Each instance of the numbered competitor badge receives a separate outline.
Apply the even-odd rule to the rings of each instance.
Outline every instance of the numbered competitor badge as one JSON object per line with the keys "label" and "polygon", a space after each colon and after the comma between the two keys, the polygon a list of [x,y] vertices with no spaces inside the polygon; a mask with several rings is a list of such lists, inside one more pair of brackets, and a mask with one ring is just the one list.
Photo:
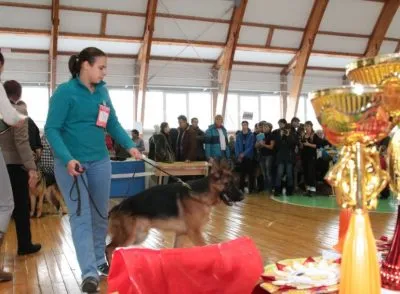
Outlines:
{"label": "numbered competitor badge", "polygon": [[103,127],[101,128],[106,128],[108,119],[109,117],[110,112],[110,108],[105,105],[100,105],[99,108],[98,118],[97,119],[96,126]]}

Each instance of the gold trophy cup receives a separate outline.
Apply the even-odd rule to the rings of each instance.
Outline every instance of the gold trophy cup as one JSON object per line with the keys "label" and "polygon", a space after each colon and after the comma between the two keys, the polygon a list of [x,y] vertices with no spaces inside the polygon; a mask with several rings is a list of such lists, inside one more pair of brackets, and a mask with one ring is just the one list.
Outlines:
{"label": "gold trophy cup", "polygon": [[387,173],[380,168],[379,156],[376,147],[370,146],[386,137],[394,125],[384,105],[384,91],[379,87],[358,85],[317,91],[309,94],[311,101],[318,119],[329,142],[341,149],[340,158],[336,165],[330,170],[325,178],[334,188],[338,203],[344,212],[352,211],[347,234],[345,233],[341,269],[340,293],[380,293],[381,283],[380,284],[379,266],[376,253],[376,246],[369,220],[368,210],[377,207],[377,196],[387,184],[389,177]]}
{"label": "gold trophy cup", "polygon": [[[390,121],[394,124],[398,124],[400,119],[400,54],[389,54],[370,58],[364,58],[350,64],[347,68],[347,75],[350,80],[357,83],[370,84],[376,84],[381,88],[383,93],[382,104],[383,107],[390,117]],[[382,264],[381,271],[382,287],[394,290],[400,290],[400,206],[398,206],[398,214],[396,226],[391,247],[386,258]],[[396,194],[398,200],[400,200],[400,131],[396,131],[390,143],[388,151],[389,161],[388,159],[389,173],[391,178],[390,183],[391,190]]]}

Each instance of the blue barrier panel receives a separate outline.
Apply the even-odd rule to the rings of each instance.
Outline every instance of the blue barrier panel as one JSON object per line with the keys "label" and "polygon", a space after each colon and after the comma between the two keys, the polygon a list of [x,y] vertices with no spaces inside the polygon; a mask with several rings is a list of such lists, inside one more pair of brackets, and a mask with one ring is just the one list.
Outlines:
{"label": "blue barrier panel", "polygon": [[[143,161],[136,161],[129,160],[125,161],[112,161],[112,176],[110,198],[121,197],[127,197],[132,196],[144,190],[145,188],[145,165]],[[132,177],[133,173],[135,173],[135,178]]]}

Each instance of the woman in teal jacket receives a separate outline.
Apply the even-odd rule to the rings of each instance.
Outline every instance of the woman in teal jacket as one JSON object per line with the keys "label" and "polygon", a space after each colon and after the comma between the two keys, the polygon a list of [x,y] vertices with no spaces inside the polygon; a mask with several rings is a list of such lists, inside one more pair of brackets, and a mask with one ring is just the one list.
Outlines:
{"label": "woman in teal jacket", "polygon": [[[105,259],[105,242],[107,231],[107,223],[108,207],[111,178],[111,163],[105,141],[106,131],[122,146],[128,150],[131,156],[141,158],[131,139],[119,123],[109,96],[108,91],[103,80],[106,74],[107,61],[105,53],[95,47],[89,47],[79,53],[70,57],[69,67],[72,77],[69,81],[60,85],[50,99],[49,111],[45,127],[45,132],[49,143],[55,154],[54,170],[56,179],[68,207],[73,240],[82,275],[82,291],[91,293],[98,291],[99,279],[99,274],[108,275],[108,266]],[[74,177],[78,177],[79,191],[74,185]],[[80,206],[77,199],[80,193]],[[82,175],[85,181],[77,176]],[[88,188],[84,189],[86,181]]]}
{"label": "woman in teal jacket", "polygon": [[227,132],[223,124],[223,118],[220,114],[215,117],[215,123],[212,125],[210,125],[205,134],[205,152],[207,160],[214,159],[220,160],[221,159],[230,159],[230,154],[229,145]]}

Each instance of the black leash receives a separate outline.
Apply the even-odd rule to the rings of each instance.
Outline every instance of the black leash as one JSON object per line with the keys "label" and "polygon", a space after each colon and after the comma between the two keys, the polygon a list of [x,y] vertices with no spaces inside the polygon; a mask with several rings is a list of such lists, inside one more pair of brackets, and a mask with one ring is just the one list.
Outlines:
{"label": "black leash", "polygon": [[[161,168],[151,162],[153,160],[146,159],[143,157],[142,156],[142,160],[150,165],[171,177],[175,180],[180,183],[184,186],[188,188],[190,190],[192,190],[191,186],[178,177],[172,175],[167,172]],[[232,200],[230,200],[226,193],[221,193],[220,196],[221,199],[226,205],[231,206],[234,204]],[[193,199],[195,199],[194,197]]]}
{"label": "black leash", "polygon": [[192,190],[191,186],[187,183],[185,182],[180,178],[173,175],[172,175],[155,164],[152,163],[152,160],[147,159],[143,157],[142,158],[141,160],[155,168],[172,178],[174,180],[180,183],[184,186],[190,190]]}
{"label": "black leash", "polygon": [[[77,216],[80,216],[81,214],[81,194],[79,185],[78,180],[79,176],[74,176],[74,181],[72,187],[71,185],[70,193],[70,197],[71,201],[77,201],[77,208],[76,212]],[[81,173],[80,177],[87,192],[90,200],[99,216],[103,219],[107,220],[109,218],[103,216],[96,205],[89,191],[88,186],[82,174]],[[76,185],[77,194],[77,198],[75,199],[73,199],[72,194],[73,190]]]}
{"label": "black leash", "polygon": [[[80,177],[86,190],[88,194],[88,196],[96,211],[101,218],[106,220],[109,217],[104,217],[99,210],[94,201],[90,192],[87,184],[84,178],[82,173],[81,172],[80,176],[75,176],[74,177],[73,185],[71,186],[70,193],[70,200],[72,201],[76,201],[77,203],[77,208],[76,212],[77,216],[81,216],[81,193],[78,181],[78,178]],[[152,161],[145,158],[142,158],[141,160],[155,168],[159,170],[163,173],[169,176],[174,180],[180,183],[184,186],[190,190],[192,190],[191,186],[178,177],[172,175],[166,171],[151,162]],[[74,187],[76,187],[77,193],[77,197],[75,200],[72,196],[73,191]],[[132,177],[133,181],[135,179],[136,169],[135,169],[133,173]],[[75,169],[78,172],[80,172],[80,169],[78,165],[77,165]],[[126,194],[129,190],[129,186],[128,184],[128,188]]]}

